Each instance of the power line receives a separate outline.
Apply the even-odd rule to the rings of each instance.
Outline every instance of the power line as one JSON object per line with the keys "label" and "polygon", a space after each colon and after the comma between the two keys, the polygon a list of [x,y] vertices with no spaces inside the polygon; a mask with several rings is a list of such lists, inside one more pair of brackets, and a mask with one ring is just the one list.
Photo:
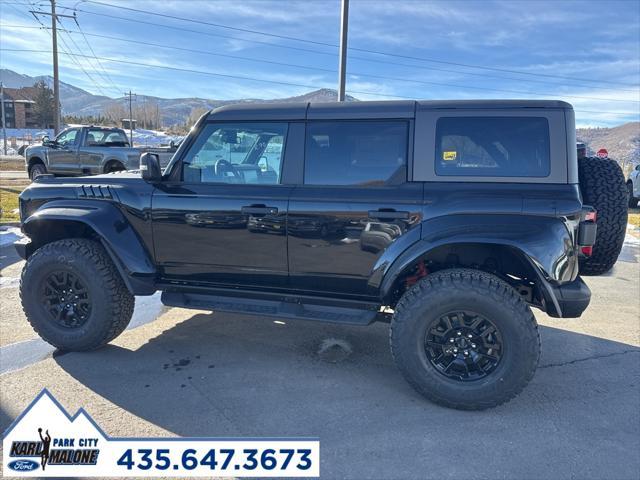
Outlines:
{"label": "power line", "polygon": [[[107,96],[100,86],[96,83],[92,76],[88,73],[84,67],[74,55],[71,50],[62,36],[60,36],[63,46],[60,46],[60,50],[65,54],[71,57],[71,59],[83,72],[87,76],[91,82],[102,95]],[[52,35],[47,28],[37,16],[38,12],[32,10],[31,12],[36,21],[40,24],[42,28],[48,32],[50,36]]]}
{"label": "power line", "polygon": [[[521,90],[505,89],[475,86],[437,82],[371,74],[359,72],[351,72],[352,75],[371,78],[411,83],[432,86],[439,86],[451,88],[457,88],[504,93],[512,93],[539,96],[552,96],[561,95],[568,98],[582,99],[600,101],[612,101],[626,103],[633,102],[640,103],[640,100],[628,100],[624,99],[595,97],[579,95],[561,94],[553,92],[532,92]],[[206,55],[222,57],[275,65],[312,70],[330,73],[336,73],[336,70],[295,64],[258,59],[236,55],[224,54],[201,50],[142,41],[106,35],[87,33],[90,36],[144,45],[202,54]],[[70,37],[69,33],[81,33],[70,30],[64,30]],[[94,58],[99,60],[99,56]]]}
{"label": "power line", "polygon": [[104,74],[103,78],[105,78],[116,90],[120,90],[117,84],[113,80],[96,55],[82,28],[81,27],[79,22],[76,16],[74,16],[74,20],[78,29],[82,35],[84,40],[90,51],[96,60],[100,68]]}
{"label": "power line", "polygon": [[[277,65],[286,66],[297,68],[335,73],[335,70],[325,68],[279,62],[214,52],[143,41],[92,33],[85,34],[89,36],[145,45],[209,55]],[[396,62],[374,59],[351,55],[350,59],[360,60],[374,63],[394,65],[424,70],[444,72],[460,75],[468,75],[505,80],[511,80],[523,82],[545,84],[555,86],[564,86],[556,82],[534,79],[524,79],[494,75],[476,72],[469,72]],[[157,26],[207,35],[219,36],[223,38],[236,39],[240,38],[219,35],[188,29],[147,22],[142,22]],[[301,49],[265,42],[258,43],[281,48],[300,50],[307,52],[326,54],[326,52],[320,52],[313,50]],[[574,84],[574,87],[598,89],[609,91],[611,87]],[[0,26],[26,28],[39,28],[20,25],[0,25]],[[639,90],[617,89],[621,92],[637,93]],[[352,72],[351,75],[372,76],[368,74]],[[119,17],[112,17],[129,21],[136,22],[136,20]],[[71,30],[65,30],[71,33],[85,33]],[[458,89],[462,86],[452,85]],[[256,42],[252,40],[245,40],[249,42]]]}
{"label": "power line", "polygon": [[[91,62],[92,57],[89,55],[83,55],[83,57],[87,59],[87,68],[92,70],[97,77],[101,77],[100,73]],[[75,41],[72,36],[63,29],[58,29],[58,31],[66,33],[66,35],[74,45],[78,52],[82,52],[82,50]],[[99,82],[94,82],[97,88],[101,90],[104,95],[106,89],[117,91],[112,87],[104,87],[100,86]],[[68,45],[65,41],[63,36],[61,34],[60,38],[63,43],[67,48],[72,55],[77,55]],[[85,71],[84,67],[78,62],[77,63],[90,78],[94,78]],[[105,80],[104,76],[102,80]]]}
{"label": "power line", "polygon": [[[602,80],[594,80],[567,76],[528,72],[517,70],[447,61],[437,59],[392,53],[368,49],[349,47],[350,50],[373,54],[442,64],[462,67],[489,70],[498,72],[540,77],[553,78],[590,83],[603,83],[630,86],[634,87],[637,85],[628,83]],[[176,20],[199,24],[270,37],[335,48],[340,48],[335,44],[270,33],[199,20],[191,18],[165,14],[151,11],[118,5],[92,0],[84,0],[88,3],[140,13]],[[79,11],[87,13],[85,10],[77,9]]]}
{"label": "power line", "polygon": [[[329,87],[271,80],[262,79],[254,77],[225,74],[213,72],[162,65],[156,65],[139,62],[101,57],[100,60],[118,63],[154,68],[158,68],[176,71],[199,74],[203,75],[258,82],[306,88],[312,89],[329,88]],[[354,90],[349,89],[348,92],[354,94],[359,94],[403,99],[416,100],[412,97],[391,94],[365,91]],[[50,51],[33,49],[14,49],[0,48],[0,51],[31,52],[32,53],[50,53]],[[622,115],[637,115],[637,112],[593,112],[596,113]],[[77,53],[76,56],[86,56]]]}

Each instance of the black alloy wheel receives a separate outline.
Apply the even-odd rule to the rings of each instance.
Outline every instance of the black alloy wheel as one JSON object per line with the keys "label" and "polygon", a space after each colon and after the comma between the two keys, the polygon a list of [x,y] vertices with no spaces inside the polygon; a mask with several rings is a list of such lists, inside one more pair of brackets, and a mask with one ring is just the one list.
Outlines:
{"label": "black alloy wheel", "polygon": [[42,299],[45,310],[49,314],[50,320],[59,326],[70,329],[78,328],[85,324],[91,313],[91,300],[89,292],[85,284],[78,276],[73,273],[68,271],[61,270],[59,271],[54,271],[45,278],[42,287]]}
{"label": "black alloy wheel", "polygon": [[427,359],[436,369],[440,373],[451,379],[465,382],[478,380],[484,378],[496,369],[502,357],[503,349],[502,335],[496,325],[486,318],[474,312],[465,311],[449,312],[435,320],[426,331],[425,340],[425,351]]}

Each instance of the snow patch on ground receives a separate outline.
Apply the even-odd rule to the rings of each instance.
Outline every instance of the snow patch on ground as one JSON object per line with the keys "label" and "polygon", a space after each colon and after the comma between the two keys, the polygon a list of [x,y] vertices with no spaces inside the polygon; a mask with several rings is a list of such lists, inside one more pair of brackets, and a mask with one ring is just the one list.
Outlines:
{"label": "snow patch on ground", "polygon": [[155,147],[162,146],[168,146],[171,141],[178,143],[184,136],[169,135],[164,132],[152,130],[142,129],[138,128],[133,131],[133,136],[134,146],[151,146]]}
{"label": "snow patch on ground", "polygon": [[0,230],[0,246],[11,245],[17,241],[24,237],[24,236],[18,227],[2,227]]}

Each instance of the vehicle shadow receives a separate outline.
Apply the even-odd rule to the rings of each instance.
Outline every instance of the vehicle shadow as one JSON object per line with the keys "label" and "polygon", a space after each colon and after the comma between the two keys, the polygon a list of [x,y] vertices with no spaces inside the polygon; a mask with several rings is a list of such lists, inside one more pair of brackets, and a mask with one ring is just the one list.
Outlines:
{"label": "vehicle shadow", "polygon": [[[638,420],[640,361],[640,348],[591,336],[540,326],[544,351],[536,377],[520,396],[503,406],[484,412],[461,412],[438,407],[415,393],[395,368],[389,351],[388,326],[351,327],[305,322],[276,323],[271,319],[225,314],[196,314],[134,350],[112,345],[93,353],[72,353],[55,356],[55,361],[70,375],[101,396],[138,417],[181,436],[319,436],[322,442],[322,474],[331,477],[418,478],[427,470],[440,477],[453,470],[470,471],[450,464],[468,449],[471,455],[479,446],[493,441],[492,452],[475,472],[481,477],[500,470],[508,476],[559,477],[572,474],[571,465],[586,468],[596,477],[608,465],[618,465],[619,479],[640,463],[628,460],[640,446],[633,419]],[[569,443],[573,462],[539,464],[539,459],[566,454]],[[613,436],[622,439],[596,446],[593,436]],[[451,453],[432,456],[429,449]],[[528,449],[513,450],[524,441]]]}

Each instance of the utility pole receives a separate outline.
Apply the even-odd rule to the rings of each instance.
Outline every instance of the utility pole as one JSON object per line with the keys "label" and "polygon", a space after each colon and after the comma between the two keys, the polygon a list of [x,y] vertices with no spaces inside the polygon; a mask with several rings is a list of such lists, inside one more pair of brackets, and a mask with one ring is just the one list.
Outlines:
{"label": "utility pole", "polygon": [[55,8],[55,0],[50,0],[51,6],[51,12],[34,11],[30,9],[30,13],[37,18],[37,15],[44,15],[51,16],[52,28],[53,73],[54,108],[54,131],[56,136],[60,130],[60,121],[61,117],[60,106],[59,78],[58,67],[57,31],[57,22],[60,17],[71,18],[75,20],[75,16],[71,15],[57,14]]}
{"label": "utility pole", "polygon": [[133,145],[133,126],[132,109],[132,105],[133,97],[137,97],[137,94],[133,93],[132,93],[130,89],[129,92],[124,94],[125,96],[129,98],[129,116],[130,138],[130,143],[132,147]]}
{"label": "utility pole", "polygon": [[0,82],[0,93],[1,109],[2,123],[2,127],[4,147],[3,146],[4,155],[7,155],[7,148],[6,125],[5,108],[4,89],[3,84],[4,83]]}
{"label": "utility pole", "polygon": [[349,0],[342,0],[341,9],[341,18],[340,41],[339,68],[338,97],[339,102],[345,101],[346,74],[347,52],[348,21]]}

